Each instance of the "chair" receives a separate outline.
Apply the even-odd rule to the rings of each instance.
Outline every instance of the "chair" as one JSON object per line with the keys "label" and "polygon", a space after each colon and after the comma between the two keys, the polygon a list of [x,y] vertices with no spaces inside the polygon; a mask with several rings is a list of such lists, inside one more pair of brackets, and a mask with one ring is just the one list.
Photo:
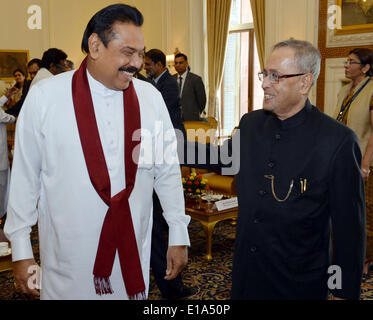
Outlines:
{"label": "chair", "polygon": [[[222,194],[229,197],[234,197],[237,195],[236,186],[236,176],[227,176],[221,175],[213,172],[211,173],[207,173],[203,174],[203,177],[207,179],[210,186],[213,191],[218,194]],[[236,133],[239,127],[235,127],[232,132],[230,136],[226,137],[228,138],[232,138]]]}
{"label": "chair", "polygon": [[186,121],[185,120],[184,125],[187,135],[187,140],[189,141],[202,143],[202,144],[215,142],[216,136],[216,128],[208,122],[200,121]]}
{"label": "chair", "polygon": [[206,120],[213,126],[216,131],[217,129],[218,123],[216,119],[213,117],[206,117]]}
{"label": "chair", "polygon": [[[184,124],[185,129],[188,142],[189,141],[194,142],[198,142],[202,144],[210,143],[216,141],[216,131],[210,123],[202,121],[185,121]],[[182,166],[182,176],[184,177],[192,172],[203,173],[208,173],[208,170],[191,168]]]}
{"label": "chair", "polygon": [[[182,176],[184,177],[192,172],[196,172],[203,175],[208,181],[208,184],[214,193],[221,194],[226,195],[224,196],[232,197],[236,195],[236,181],[235,176],[224,176],[214,172],[207,170],[192,168],[191,169],[183,166],[182,169]],[[205,143],[209,143],[211,142],[216,143],[217,139],[216,133],[216,129],[210,123],[199,121],[185,121],[184,124],[187,135],[187,140],[194,142]]]}

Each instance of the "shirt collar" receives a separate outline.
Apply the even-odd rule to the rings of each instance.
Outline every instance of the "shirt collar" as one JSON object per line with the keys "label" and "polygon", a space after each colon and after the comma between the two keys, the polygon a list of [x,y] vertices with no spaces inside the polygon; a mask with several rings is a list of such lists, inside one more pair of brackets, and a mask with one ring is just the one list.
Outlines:
{"label": "shirt collar", "polygon": [[168,68],[166,68],[163,73],[159,75],[155,80],[154,78],[154,82],[157,84],[159,80],[163,75],[165,72],[166,74],[167,69]]}
{"label": "shirt collar", "polygon": [[87,68],[87,74],[89,85],[91,92],[94,92],[103,96],[108,96],[113,95],[120,92],[120,91],[113,90],[108,88],[100,82],[93,78]]}
{"label": "shirt collar", "polygon": [[189,71],[187,70],[181,75],[178,74],[178,80],[180,77],[183,78],[183,80],[185,80]]}

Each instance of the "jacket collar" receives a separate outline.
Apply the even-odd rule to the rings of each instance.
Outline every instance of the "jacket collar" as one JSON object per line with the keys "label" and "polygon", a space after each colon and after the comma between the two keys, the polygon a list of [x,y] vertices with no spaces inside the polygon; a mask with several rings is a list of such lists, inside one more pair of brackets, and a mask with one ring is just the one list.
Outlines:
{"label": "jacket collar", "polygon": [[278,119],[276,115],[272,113],[272,115],[278,124],[281,129],[288,129],[296,127],[302,124],[303,124],[307,117],[307,114],[311,111],[313,107],[308,98],[305,105],[297,114],[296,114],[291,117],[284,120],[282,120]]}

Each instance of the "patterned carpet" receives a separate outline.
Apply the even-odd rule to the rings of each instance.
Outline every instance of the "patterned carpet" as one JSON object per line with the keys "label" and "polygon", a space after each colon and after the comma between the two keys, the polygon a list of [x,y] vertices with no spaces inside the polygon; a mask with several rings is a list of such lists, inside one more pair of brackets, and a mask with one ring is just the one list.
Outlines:
{"label": "patterned carpet", "polygon": [[[183,272],[183,280],[186,285],[192,287],[196,286],[198,290],[196,294],[188,298],[188,300],[226,300],[230,298],[231,278],[232,261],[235,233],[235,227],[228,222],[219,222],[214,229],[212,251],[213,261],[208,263],[205,259],[205,237],[202,227],[199,222],[192,221],[189,227],[191,242],[191,248],[189,254],[189,262],[186,268]],[[14,290],[14,280],[11,272],[0,273],[0,300],[25,300],[28,298]],[[373,300],[373,272],[371,272],[371,278],[362,287],[362,300]],[[152,276],[151,278],[149,296],[149,300],[159,300],[161,296]],[[37,260],[38,258],[38,249],[36,231],[35,227],[32,238]]]}

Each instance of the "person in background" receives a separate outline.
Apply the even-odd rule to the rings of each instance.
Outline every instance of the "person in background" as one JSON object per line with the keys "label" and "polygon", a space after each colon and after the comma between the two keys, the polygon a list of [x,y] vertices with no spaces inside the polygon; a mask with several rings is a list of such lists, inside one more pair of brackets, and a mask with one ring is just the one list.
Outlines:
{"label": "person in background", "polygon": [[[163,216],[163,211],[162,206],[156,193],[154,191],[153,198],[153,228],[152,232],[151,265],[152,271],[157,285],[161,292],[163,298],[171,300],[181,299],[191,295],[196,292],[195,288],[189,288],[183,285],[181,274],[172,280],[165,280],[167,261],[167,240],[166,235],[168,232],[168,226]],[[168,109],[171,120],[178,136],[181,132],[185,137],[185,130],[181,118],[181,111],[179,105],[179,92],[176,80],[170,74],[166,66],[166,56],[160,49],[151,49],[145,53],[144,68],[148,76],[149,81],[160,91]]]}
{"label": "person in background", "polygon": [[66,62],[67,54],[61,50],[56,48],[51,48],[43,53],[42,62],[42,66],[33,79],[30,86],[31,87],[41,80],[48,78],[66,71]]}
{"label": "person in background", "polygon": [[[0,99],[0,219],[3,218],[6,213],[6,209],[8,200],[8,193],[9,173],[10,175],[9,167],[8,148],[7,137],[7,133],[6,124],[15,122],[15,117],[6,113],[2,108],[5,100],[3,96]],[[6,95],[11,96],[12,90],[8,90]]]}
{"label": "person in background", "polygon": [[28,72],[30,76],[30,79],[33,80],[37,73],[40,69],[42,66],[42,60],[35,58],[29,61],[27,66],[28,68]]}
{"label": "person in background", "polygon": [[373,179],[370,175],[373,164],[373,81],[371,78],[373,75],[373,51],[366,48],[356,48],[351,50],[345,63],[345,74],[346,78],[352,81],[343,87],[338,94],[338,102],[334,114],[334,118],[351,128],[358,136],[361,150],[363,157],[361,163],[361,172],[365,180],[366,204],[366,227],[367,237],[366,260],[363,273],[363,283],[369,276],[369,267],[373,259]]}
{"label": "person in background", "polygon": [[39,70],[41,66],[42,62],[40,59],[33,59],[31,60],[30,60],[27,66],[29,75],[31,80],[25,80],[25,83],[22,89],[22,94],[20,99],[14,106],[7,110],[7,113],[16,117],[18,117],[29,90],[31,83],[31,82],[36,75]]}
{"label": "person in background", "polygon": [[66,71],[70,71],[75,70],[74,63],[70,60],[66,60]]}
{"label": "person in background", "polygon": [[174,76],[178,83],[180,95],[183,121],[197,121],[201,120],[201,114],[205,108],[206,104],[206,94],[204,85],[201,77],[191,72],[190,71],[187,55],[180,53],[175,55],[175,68],[177,72]]}
{"label": "person in background", "polygon": [[23,93],[23,91],[28,91],[28,90],[30,83],[26,78],[25,73],[22,69],[17,69],[13,71],[13,74],[15,82],[15,83],[14,87],[18,89],[10,98],[7,102],[6,105],[7,109],[9,109],[13,107],[21,98]]}
{"label": "person in background", "polygon": [[184,128],[182,121],[178,87],[176,80],[171,76],[166,66],[166,57],[164,53],[160,50],[156,49],[148,50],[145,55],[144,68],[146,72],[149,79],[155,84],[156,88],[160,91],[168,109],[170,117],[174,127],[182,131]]}
{"label": "person in background", "polygon": [[20,111],[22,107],[24,101],[30,88],[31,80],[26,80],[26,78],[24,72],[20,69],[18,69],[14,71],[14,74],[16,83],[15,87],[19,89],[14,97],[13,103],[11,102],[7,104],[7,113],[13,116],[18,117]]}

